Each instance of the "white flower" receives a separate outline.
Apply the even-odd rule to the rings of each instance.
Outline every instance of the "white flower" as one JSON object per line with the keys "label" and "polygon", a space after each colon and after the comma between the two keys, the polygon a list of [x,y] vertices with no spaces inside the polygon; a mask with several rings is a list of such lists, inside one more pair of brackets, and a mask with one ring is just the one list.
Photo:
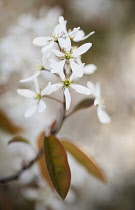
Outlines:
{"label": "white flower", "polygon": [[[94,73],[97,69],[96,65],[92,64],[87,64],[89,65],[85,65],[83,69],[83,73],[89,75]],[[78,56],[77,59],[77,63],[80,65],[82,65],[81,56]]]}
{"label": "white flower", "polygon": [[48,51],[46,51],[43,56],[41,62],[39,64],[35,65],[36,69],[35,71],[34,69],[33,75],[25,79],[19,81],[22,82],[27,82],[32,80],[36,77],[40,75],[41,72],[46,71],[50,71],[50,66],[53,58],[54,61],[55,59],[54,54]]}
{"label": "white flower", "polygon": [[85,75],[86,73],[87,75],[92,74],[97,70],[97,67],[93,64],[89,64],[85,66],[84,67],[83,71]]}
{"label": "white flower", "polygon": [[57,43],[59,39],[59,38],[63,37],[64,38],[68,36],[69,36],[69,38],[76,42],[77,42],[87,39],[87,38],[95,33],[94,31],[89,33],[89,34],[85,36],[85,34],[83,30],[80,30],[80,27],[76,28],[75,28],[71,31],[67,32],[66,26],[67,22],[68,21],[64,20],[63,16],[60,16],[58,21],[59,23],[54,29],[54,30],[50,37],[49,35],[48,37],[44,36],[38,37],[33,40],[33,44],[39,46],[44,46],[42,50],[43,53],[47,50],[51,48],[51,46],[52,48],[55,42]]}
{"label": "white flower", "polygon": [[59,38],[60,38],[65,34],[67,34],[66,26],[67,20],[66,22],[62,16],[60,16],[59,19],[59,24],[55,26],[57,27],[54,28],[53,34],[52,32],[51,36],[45,37],[46,36],[40,37],[38,37],[33,40],[33,44],[39,46],[44,46],[42,50],[43,53],[47,50],[54,46],[55,41],[57,43]]}
{"label": "white flower", "polygon": [[66,102],[66,110],[68,110],[70,106],[71,102],[70,88],[74,89],[77,92],[82,94],[89,95],[91,94],[91,92],[88,88],[81,85],[75,84],[75,81],[73,79],[73,74],[69,77],[71,78],[66,78],[64,74],[64,72],[62,76],[61,74],[62,78],[61,76],[61,81],[59,83],[51,85],[53,87],[50,87],[54,90],[53,92],[58,90],[59,88],[63,88]]}
{"label": "white flower", "polygon": [[66,27],[67,21],[63,19],[65,18],[62,16],[60,16],[58,22],[59,22],[59,26],[61,29],[62,33],[67,34],[67,31]]}
{"label": "white flower", "polygon": [[69,30],[67,33],[66,25],[67,21],[64,20],[63,16],[60,16],[59,18],[59,22],[61,29],[64,33],[63,37],[69,36],[70,39],[76,42],[82,41],[86,39],[95,33],[94,31],[90,32],[89,34],[85,36],[85,34],[83,30],[80,30],[80,27],[74,28],[73,30]]}
{"label": "white flower", "polygon": [[86,43],[75,49],[74,50],[71,46],[71,41],[67,36],[66,39],[60,38],[59,41],[60,47],[62,48],[62,52],[56,49],[52,49],[52,51],[55,55],[55,56],[60,58],[62,60],[53,66],[51,72],[54,73],[61,73],[63,70],[65,63],[70,63],[71,68],[73,73],[76,77],[82,77],[83,75],[83,69],[84,65],[83,63],[78,64],[77,61],[78,56],[82,55],[83,54],[87,51],[89,50],[92,45],[91,43]]}
{"label": "white flower", "polygon": [[36,92],[33,91],[28,89],[17,89],[17,93],[25,97],[32,98],[34,103],[34,105],[29,109],[25,112],[25,117],[27,118],[32,116],[36,111],[41,112],[42,112],[46,109],[46,105],[44,101],[42,100],[43,96],[51,94],[53,91],[53,87],[51,87],[51,82],[49,82],[47,86],[41,91],[40,90],[38,85],[37,78],[34,78],[33,80],[35,84],[35,86]]}
{"label": "white flower", "polygon": [[95,98],[94,105],[97,106],[97,114],[100,122],[103,123],[110,123],[111,121],[111,119],[104,109],[105,109],[104,101],[101,97],[101,92],[100,85],[98,82],[94,87],[94,84],[90,82],[87,82],[87,87],[91,90],[92,94]]}
{"label": "white flower", "polygon": [[90,32],[89,34],[85,36],[85,34],[83,30],[80,30],[80,27],[76,28],[74,28],[73,31],[72,31],[68,34],[71,39],[76,42],[82,41],[86,39],[95,33],[94,31]]}
{"label": "white flower", "polygon": [[27,82],[32,80],[38,76],[39,76],[40,72],[41,72],[40,68],[38,69],[35,71],[34,70],[34,74],[31,76],[25,79],[20,80],[20,82]]}

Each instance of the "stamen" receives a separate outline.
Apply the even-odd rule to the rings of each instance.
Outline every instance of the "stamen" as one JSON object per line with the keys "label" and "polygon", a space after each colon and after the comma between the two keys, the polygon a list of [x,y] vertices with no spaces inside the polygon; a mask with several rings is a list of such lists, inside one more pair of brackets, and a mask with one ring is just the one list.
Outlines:
{"label": "stamen", "polygon": [[35,99],[40,100],[42,98],[41,94],[36,94]]}
{"label": "stamen", "polygon": [[45,70],[43,66],[43,65],[38,64],[34,66],[36,67],[36,68],[41,71],[44,70]]}
{"label": "stamen", "polygon": [[74,81],[70,81],[69,79],[66,79],[63,81],[60,82],[63,83],[63,88],[69,88],[72,83],[73,85]]}

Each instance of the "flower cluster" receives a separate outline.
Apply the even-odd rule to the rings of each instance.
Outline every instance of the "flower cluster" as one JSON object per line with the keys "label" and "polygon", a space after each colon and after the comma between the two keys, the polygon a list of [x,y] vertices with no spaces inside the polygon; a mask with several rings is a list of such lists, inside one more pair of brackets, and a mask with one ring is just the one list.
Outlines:
{"label": "flower cluster", "polygon": [[[79,93],[87,95],[91,95],[91,94],[95,97],[95,101],[94,105],[98,106],[97,112],[99,119],[102,123],[106,123],[110,122],[110,118],[103,108],[105,108],[102,101],[100,94],[100,85],[98,84],[95,86],[90,82],[87,83],[87,87],[78,84],[78,78],[82,77],[85,74],[92,74],[98,68],[93,64],[85,65],[81,60],[81,56],[85,53],[92,47],[92,43],[86,43],[78,47],[72,45],[72,41],[74,42],[78,42],[86,39],[94,33],[94,31],[85,36],[85,33],[78,27],[72,30],[68,31],[66,27],[67,21],[61,16],[60,16],[57,24],[54,30],[50,36],[44,37],[38,37],[33,40],[33,44],[42,47],[42,52],[43,56],[42,57],[41,64],[37,66],[37,69],[33,75],[25,79],[21,80],[21,82],[27,82],[33,80],[35,84],[36,88],[36,92],[26,89],[18,89],[17,92],[21,95],[28,97],[33,98],[35,104],[25,113],[25,117],[29,117],[33,115],[36,111],[43,112],[46,107],[44,100],[43,102],[43,97],[46,97],[56,91],[62,89],[64,93],[66,109],[67,111],[70,107],[71,101],[71,95],[70,90],[72,89]],[[50,81],[47,86],[42,90],[38,87],[37,77],[40,75],[41,71],[48,71],[52,74],[56,75],[60,82],[52,85]]]}

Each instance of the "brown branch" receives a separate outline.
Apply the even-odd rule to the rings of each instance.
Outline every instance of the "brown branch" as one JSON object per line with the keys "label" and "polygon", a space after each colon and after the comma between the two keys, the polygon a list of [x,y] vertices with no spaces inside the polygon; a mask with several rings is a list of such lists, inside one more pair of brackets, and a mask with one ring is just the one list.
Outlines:
{"label": "brown branch", "polygon": [[56,101],[62,104],[63,104],[63,102],[55,98],[48,95],[44,95],[41,97],[45,97]]}

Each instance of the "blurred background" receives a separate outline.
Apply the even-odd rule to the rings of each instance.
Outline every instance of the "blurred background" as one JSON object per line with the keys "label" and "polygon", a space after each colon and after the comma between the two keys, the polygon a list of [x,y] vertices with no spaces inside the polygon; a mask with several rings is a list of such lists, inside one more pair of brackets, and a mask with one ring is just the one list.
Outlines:
{"label": "blurred background", "polygon": [[[0,185],[0,210],[62,210],[75,209],[86,210],[135,210],[135,99],[135,1],[133,0],[82,0],[31,0],[27,1],[21,0],[0,0],[0,12],[1,16],[0,21],[1,28],[0,33],[0,125],[1,129],[0,133],[0,177],[8,176],[19,170],[23,163],[34,157],[37,151],[37,138],[40,132],[48,126],[55,119],[58,106],[58,102],[54,103],[48,99],[46,102],[48,106],[46,111],[41,114],[37,114],[28,119],[24,118],[24,113],[30,105],[29,101],[16,93],[16,88],[29,88],[31,84],[20,84],[19,80],[30,75],[34,68],[34,65],[40,61],[41,55],[41,51],[40,47],[33,46],[32,42],[33,38],[50,34],[56,24],[60,15],[63,15],[68,22],[67,27],[68,29],[80,26],[83,31],[87,34],[94,30],[96,33],[85,41],[94,43],[92,47],[84,56],[82,60],[87,64],[94,63],[98,69],[93,75],[85,76],[80,82],[85,85],[87,80],[101,83],[102,92],[106,105],[106,109],[113,121],[109,124],[101,124],[97,117],[95,107],[77,113],[66,121],[62,129],[58,135],[60,137],[67,137],[93,157],[103,170],[107,177],[108,183],[104,184],[88,174],[73,158],[69,156],[69,161],[71,166],[72,178],[71,188],[67,197],[64,202],[58,197],[56,193],[50,190],[41,173],[37,164],[23,174],[19,181],[13,182],[9,184]],[[21,134],[30,141],[31,145],[19,144],[15,144],[7,146],[7,142],[21,130]],[[80,99],[80,95],[74,94],[72,108]],[[7,127],[3,126],[2,121],[5,117],[9,119],[8,124],[6,120]],[[47,73],[44,78],[46,83],[50,78]]]}

